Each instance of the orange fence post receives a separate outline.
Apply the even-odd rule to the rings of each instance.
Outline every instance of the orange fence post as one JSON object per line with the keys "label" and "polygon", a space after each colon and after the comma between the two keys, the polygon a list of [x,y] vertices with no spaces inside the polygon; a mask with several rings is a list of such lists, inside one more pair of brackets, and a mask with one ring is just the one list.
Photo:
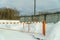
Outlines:
{"label": "orange fence post", "polygon": [[43,21],[42,24],[43,28],[42,29],[44,37],[46,34],[46,21]]}

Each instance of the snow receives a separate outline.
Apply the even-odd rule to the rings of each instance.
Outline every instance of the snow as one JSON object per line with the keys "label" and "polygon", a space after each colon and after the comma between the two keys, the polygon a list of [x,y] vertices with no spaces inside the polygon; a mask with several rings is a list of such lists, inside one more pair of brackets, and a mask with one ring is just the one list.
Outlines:
{"label": "snow", "polygon": [[40,40],[44,40],[45,38],[43,34],[33,34],[33,36],[35,39],[39,38]]}
{"label": "snow", "polygon": [[54,25],[56,24],[52,23],[47,23],[46,26],[46,36],[48,37],[51,32],[54,28]]}
{"label": "snow", "polygon": [[[18,32],[9,30],[2,30],[0,29],[0,40],[26,40],[24,39],[29,40],[37,40],[35,39],[40,38],[42,40],[60,40],[59,36],[60,38],[60,22],[56,23],[47,23],[46,26],[46,35],[45,37],[42,33],[42,23],[41,22],[39,23],[34,23],[30,24],[30,32],[35,32],[35,34],[33,33],[34,34],[30,33]],[[23,28],[23,24],[21,23],[19,24],[0,24],[0,28],[7,28],[11,29],[20,30],[24,30],[26,32],[28,31],[28,24],[24,24],[24,29]],[[12,21],[8,20],[0,20],[0,22],[20,22],[17,20],[10,20]],[[40,34],[37,34],[38,33]],[[12,37],[12,35],[13,35],[13,36]]]}
{"label": "snow", "polygon": [[[23,23],[19,23],[21,24],[0,24],[0,28],[7,28],[18,30],[21,30],[22,31],[23,29],[26,33],[28,30],[28,24],[25,23],[24,25],[24,29],[23,28]],[[42,23],[35,23],[37,22],[30,24],[30,32],[41,33],[43,32],[41,32],[42,30]],[[0,22],[19,22],[19,20],[0,20]],[[4,27],[2,27],[2,26],[3,26]]]}
{"label": "snow", "polygon": [[45,40],[60,40],[60,22],[59,22],[55,24],[53,29],[49,35],[48,38],[47,36]]}
{"label": "snow", "polygon": [[[35,36],[36,38],[39,38],[44,40],[60,40],[60,21],[56,23],[48,23],[46,24],[46,35],[44,36],[41,34],[41,35],[37,35],[35,34]],[[41,35],[42,35],[42,36]]]}
{"label": "snow", "polygon": [[15,31],[7,30],[0,29],[0,40],[37,40],[35,39],[28,33],[19,32]]}

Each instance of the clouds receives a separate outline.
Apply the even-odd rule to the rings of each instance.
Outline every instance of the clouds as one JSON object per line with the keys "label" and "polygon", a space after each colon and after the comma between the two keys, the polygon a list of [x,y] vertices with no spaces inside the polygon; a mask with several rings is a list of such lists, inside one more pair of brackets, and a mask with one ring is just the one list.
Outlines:
{"label": "clouds", "polygon": [[46,10],[50,9],[59,8],[59,6],[60,8],[59,3],[60,5],[59,0],[37,0],[37,10],[40,9],[38,10],[43,10],[48,9]]}
{"label": "clouds", "polygon": [[8,2],[10,6],[11,5],[13,7],[18,9],[18,11],[19,9],[22,14],[20,14],[23,15],[23,14],[26,15],[28,14],[29,16],[33,11],[33,1],[32,0],[28,1],[30,0],[20,0],[14,1],[16,0],[11,0]]}
{"label": "clouds", "polygon": [[[0,7],[8,7],[15,8],[21,11],[22,15],[24,14],[25,16],[26,14],[29,15],[33,14],[34,9],[33,11],[34,7],[33,4],[34,6],[34,0],[0,0]],[[60,8],[60,4],[59,6],[60,2],[59,0],[36,0],[37,4],[37,9],[36,7],[37,11],[42,11],[51,9]]]}

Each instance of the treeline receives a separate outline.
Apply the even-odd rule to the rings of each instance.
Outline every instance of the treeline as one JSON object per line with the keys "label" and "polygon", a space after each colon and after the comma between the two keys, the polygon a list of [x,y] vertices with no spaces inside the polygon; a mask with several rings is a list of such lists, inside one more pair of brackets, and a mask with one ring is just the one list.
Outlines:
{"label": "treeline", "polygon": [[0,19],[5,20],[16,20],[20,19],[19,12],[20,11],[15,10],[17,9],[7,8],[0,8]]}

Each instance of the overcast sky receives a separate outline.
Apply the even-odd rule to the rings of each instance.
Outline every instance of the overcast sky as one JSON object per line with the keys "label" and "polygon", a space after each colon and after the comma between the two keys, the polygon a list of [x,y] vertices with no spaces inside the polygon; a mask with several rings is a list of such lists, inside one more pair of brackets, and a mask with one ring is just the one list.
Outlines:
{"label": "overcast sky", "polygon": [[[0,8],[3,7],[7,7],[14,8],[18,9],[21,13],[22,16],[23,14],[26,15],[32,15],[33,13],[34,5],[33,7],[34,1],[35,0],[0,0]],[[58,8],[60,11],[59,7],[60,9],[60,0],[36,0],[37,4],[36,2],[37,6],[36,8],[37,12],[40,11],[44,11],[48,10],[51,11],[51,9],[57,10]]]}

